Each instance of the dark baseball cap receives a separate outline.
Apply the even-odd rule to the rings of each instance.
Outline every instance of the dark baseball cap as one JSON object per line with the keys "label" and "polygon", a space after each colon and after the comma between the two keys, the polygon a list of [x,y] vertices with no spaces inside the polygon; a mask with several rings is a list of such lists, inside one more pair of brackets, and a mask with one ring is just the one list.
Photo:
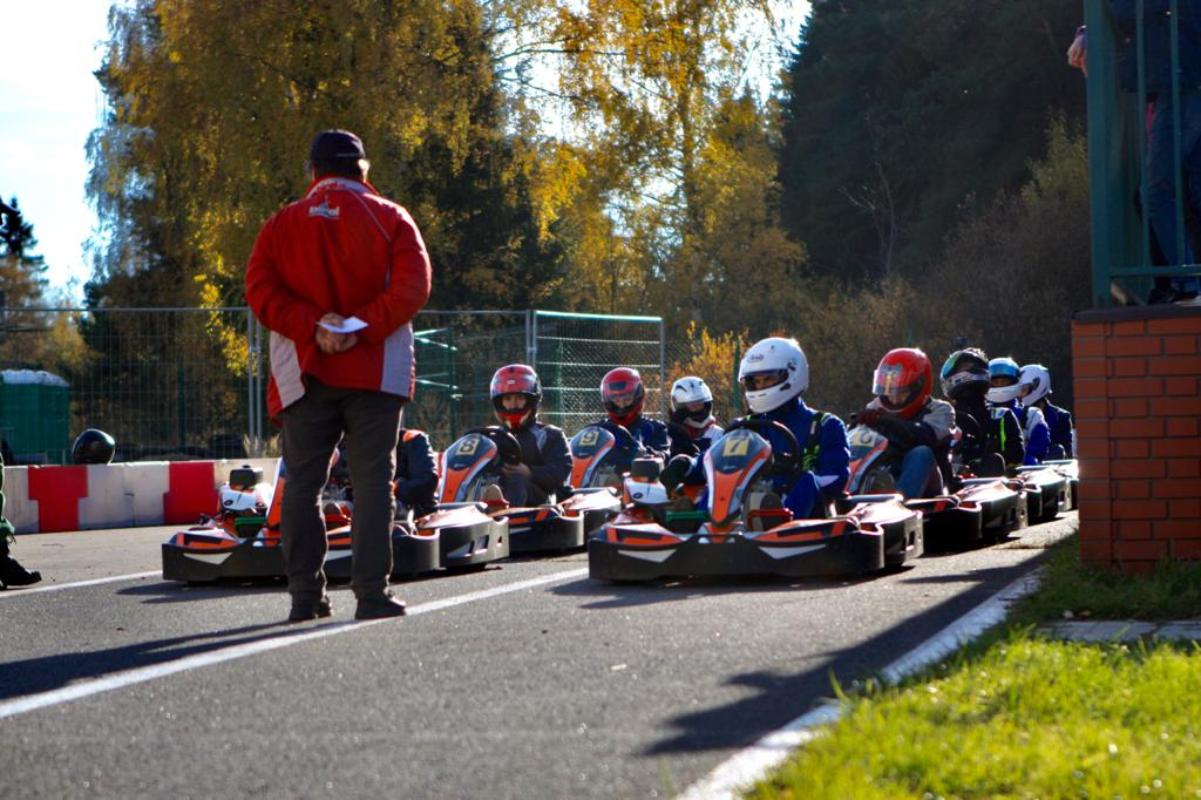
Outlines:
{"label": "dark baseball cap", "polygon": [[366,159],[366,154],[362,142],[359,137],[350,131],[339,129],[332,129],[319,132],[311,142],[309,158],[311,162],[325,162],[347,159]]}

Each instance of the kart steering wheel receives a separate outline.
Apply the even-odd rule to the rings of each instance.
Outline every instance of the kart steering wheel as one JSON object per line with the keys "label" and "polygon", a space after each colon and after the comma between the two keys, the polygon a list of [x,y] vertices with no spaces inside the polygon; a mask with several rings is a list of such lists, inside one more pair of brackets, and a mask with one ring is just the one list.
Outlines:
{"label": "kart steering wheel", "polygon": [[791,430],[776,420],[751,418],[747,417],[735,420],[725,429],[725,433],[740,429],[746,429],[761,435],[771,444],[772,439],[768,436],[768,432],[775,432],[785,442],[785,450],[781,451],[773,447],[772,456],[772,465],[775,470],[787,473],[800,472],[802,464],[800,448],[796,437]]}
{"label": "kart steering wheel", "polygon": [[519,443],[513,434],[508,430],[499,426],[486,426],[469,430],[463,435],[477,434],[490,440],[497,446],[500,459],[503,463],[516,465],[522,463],[522,451]]}
{"label": "kart steering wheel", "polygon": [[610,432],[615,438],[615,447],[619,449],[631,452],[636,452],[643,449],[639,443],[635,440],[629,430],[621,425],[606,419],[594,424],[595,426]]}

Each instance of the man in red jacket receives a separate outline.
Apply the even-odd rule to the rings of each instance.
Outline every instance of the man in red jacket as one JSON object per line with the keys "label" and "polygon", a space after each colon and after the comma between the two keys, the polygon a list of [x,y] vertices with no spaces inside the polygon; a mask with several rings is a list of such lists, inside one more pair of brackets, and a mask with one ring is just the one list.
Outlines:
{"label": "man in red jacket", "polygon": [[386,589],[391,566],[392,482],[402,406],[412,395],[415,373],[411,319],[429,298],[431,266],[419,229],[404,208],[382,197],[367,180],[368,161],[360,138],[346,130],[318,132],[310,148],[311,183],[304,197],[272,215],[259,233],[247,267],[246,294],[251,308],[270,333],[271,376],[267,402],[272,419],[282,424],[284,460],[288,483],[281,509],[281,537],[292,603],[289,621],[304,621],[331,615],[323,570],[327,542],[319,502],[334,449],[342,439],[355,491],[352,586],[357,599],[356,620],[400,616],[406,607]]}

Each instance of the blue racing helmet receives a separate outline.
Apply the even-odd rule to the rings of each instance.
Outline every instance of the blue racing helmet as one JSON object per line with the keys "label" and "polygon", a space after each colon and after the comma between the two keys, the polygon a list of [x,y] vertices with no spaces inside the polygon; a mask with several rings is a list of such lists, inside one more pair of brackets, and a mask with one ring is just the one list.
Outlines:
{"label": "blue racing helmet", "polygon": [[987,395],[989,402],[1000,404],[1008,403],[1017,398],[1020,390],[1020,367],[1012,357],[998,357],[989,361],[989,372],[990,388]]}

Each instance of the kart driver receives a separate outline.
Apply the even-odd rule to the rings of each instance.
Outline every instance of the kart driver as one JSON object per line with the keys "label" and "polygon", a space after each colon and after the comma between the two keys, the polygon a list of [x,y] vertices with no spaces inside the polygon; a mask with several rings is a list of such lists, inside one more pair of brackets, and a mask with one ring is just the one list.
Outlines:
{"label": "kart driver", "polygon": [[721,437],[723,429],[717,422],[712,412],[713,404],[713,393],[702,378],[694,376],[686,376],[675,381],[672,387],[670,398],[671,414],[671,422],[683,430],[702,455],[711,444]]}
{"label": "kart driver", "polygon": [[505,501],[512,506],[542,505],[549,502],[550,496],[567,484],[572,465],[567,439],[560,428],[537,421],[537,413],[542,397],[541,381],[532,367],[522,364],[510,364],[497,370],[491,381],[490,393],[496,417],[516,438],[521,448],[521,464],[503,464],[501,486],[489,486],[484,498],[490,501]]}
{"label": "kart driver", "polygon": [[600,387],[602,402],[608,418],[597,424],[602,427],[620,426],[626,429],[641,449],[651,456],[666,460],[671,450],[668,429],[664,423],[643,416],[642,412],[645,395],[645,387],[637,369],[623,367],[610,370],[602,379]]}
{"label": "kart driver", "polygon": [[888,439],[890,447],[901,456],[890,468],[896,480],[896,488],[906,499],[941,494],[946,481],[951,477],[949,452],[953,438],[957,433],[954,409],[950,403],[932,397],[932,365],[921,349],[899,348],[888,352],[879,363],[873,376],[873,392],[876,396],[857,416],[858,423],[877,431]]}
{"label": "kart driver", "polygon": [[1076,454],[1076,440],[1071,411],[1052,404],[1049,399],[1051,392],[1051,377],[1048,369],[1039,363],[1022,366],[1018,383],[1022,386],[1022,391],[1019,395],[1021,405],[1025,408],[1037,408],[1043,413],[1050,435],[1050,456],[1060,458],[1074,458]]}
{"label": "kart driver", "polygon": [[[778,475],[773,478],[776,491],[784,495],[783,506],[791,510],[795,518],[825,517],[829,503],[841,494],[849,476],[849,447],[845,425],[837,415],[810,409],[800,397],[809,386],[809,368],[806,357],[796,340],[777,337],[760,340],[748,350],[740,363],[738,375],[752,418],[779,421],[793,433],[800,448],[801,471],[790,475]],[[767,436],[775,452],[786,449],[787,443],[768,431]]]}
{"label": "kart driver", "polygon": [[[436,464],[427,434],[420,430],[402,428],[399,433],[396,455],[395,492],[398,503],[405,509],[411,510],[416,518],[435,511],[435,496],[438,480]],[[403,510],[398,508],[398,515]]]}
{"label": "kart driver", "polygon": [[671,440],[671,459],[659,478],[669,493],[682,482],[694,486],[704,484],[704,472],[701,458],[710,445],[722,436],[723,430],[712,413],[713,403],[713,393],[702,378],[694,376],[686,376],[674,381],[670,397],[671,411],[669,433]]}
{"label": "kart driver", "polygon": [[1025,407],[1018,400],[1028,390],[1021,382],[1021,371],[1014,359],[1007,357],[993,358],[989,363],[990,388],[987,395],[988,402],[995,408],[1009,408],[1014,412],[1023,429],[1025,444],[1024,465],[1039,464],[1048,457],[1050,445],[1050,430],[1040,408],[1035,406]]}
{"label": "kart driver", "polygon": [[999,476],[1004,474],[1006,467],[1015,467],[1023,462],[1025,451],[1021,426],[1014,412],[1008,408],[989,408],[986,402],[986,394],[990,388],[989,362],[985,353],[977,348],[968,348],[952,352],[940,370],[940,381],[944,395],[953,403],[956,413],[956,423],[962,433],[962,438],[955,448],[955,459],[976,476]]}

